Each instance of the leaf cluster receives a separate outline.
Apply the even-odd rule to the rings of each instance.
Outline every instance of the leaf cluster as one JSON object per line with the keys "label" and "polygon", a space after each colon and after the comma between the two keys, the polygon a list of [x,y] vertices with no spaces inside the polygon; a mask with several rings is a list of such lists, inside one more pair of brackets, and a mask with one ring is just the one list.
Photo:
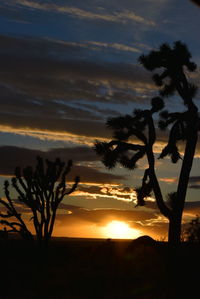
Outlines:
{"label": "leaf cluster", "polygon": [[187,104],[186,98],[193,98],[196,94],[197,88],[194,84],[187,82],[184,73],[184,66],[189,72],[194,72],[196,69],[196,64],[190,61],[191,55],[186,45],[179,41],[176,41],[172,47],[165,43],[161,45],[158,51],[152,51],[147,55],[140,55],[139,61],[147,70],[152,71],[156,69],[160,69],[160,72],[154,74],[152,78],[155,83],[158,87],[162,87],[160,90],[160,95],[164,97],[168,97],[172,95],[177,91],[181,95],[183,99],[185,104]]}

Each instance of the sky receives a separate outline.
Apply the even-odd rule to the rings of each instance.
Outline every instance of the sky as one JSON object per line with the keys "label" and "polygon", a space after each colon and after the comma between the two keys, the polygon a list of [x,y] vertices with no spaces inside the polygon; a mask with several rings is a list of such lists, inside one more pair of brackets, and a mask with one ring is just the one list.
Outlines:
{"label": "sky", "polygon": [[[200,65],[200,41],[198,34],[200,23],[200,8],[188,0],[108,0],[88,0],[82,1],[52,0],[0,0],[0,196],[4,198],[3,184],[4,180],[11,177],[16,166],[24,167],[35,164],[37,155],[54,160],[58,156],[64,161],[73,160],[73,167],[68,178],[69,184],[77,174],[81,179],[78,189],[70,196],[66,197],[60,206],[54,231],[54,236],[108,238],[134,238],[145,233],[157,239],[163,239],[167,237],[168,221],[159,213],[152,195],[144,207],[136,207],[135,187],[140,185],[146,163],[145,159],[140,162],[137,170],[131,171],[118,166],[112,170],[107,170],[93,150],[95,140],[109,141],[112,135],[105,125],[107,118],[131,113],[136,108],[148,108],[152,97],[159,94],[151,78],[152,74],[148,72],[138,63],[139,55],[147,54],[153,49],[157,49],[164,41],[171,45],[179,39],[188,46],[194,62]],[[183,218],[184,224],[199,214],[200,208],[199,194],[200,184],[200,149],[198,144],[191,174]],[[181,162],[174,165],[167,159],[156,161],[156,172],[164,195],[176,190],[177,177]],[[180,99],[173,97],[166,100],[166,107],[171,111],[183,110]],[[158,141],[155,147],[156,157],[165,143],[167,135],[158,131]],[[198,86],[200,74],[198,67],[196,73],[187,76]],[[194,101],[199,108],[199,92]]]}

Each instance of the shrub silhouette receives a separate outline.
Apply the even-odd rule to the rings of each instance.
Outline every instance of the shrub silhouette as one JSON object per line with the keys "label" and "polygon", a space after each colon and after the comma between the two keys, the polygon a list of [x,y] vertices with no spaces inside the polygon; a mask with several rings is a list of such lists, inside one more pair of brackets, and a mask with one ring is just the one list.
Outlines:
{"label": "shrub silhouette", "polygon": [[189,225],[187,229],[185,231],[185,235],[184,233],[185,240],[189,242],[190,243],[200,243],[200,220],[199,216],[196,216],[196,218],[191,220],[189,223]]}
{"label": "shrub silhouette", "polygon": [[[185,71],[192,72],[196,69],[196,65],[190,61],[191,56],[185,44],[178,41],[174,43],[172,48],[167,44],[162,44],[158,51],[152,51],[146,56],[142,55],[139,59],[140,63],[149,71],[159,70],[153,76],[153,80],[160,89],[160,97],[154,97],[151,101],[151,108],[145,110],[135,109],[132,115],[127,115],[114,118],[108,119],[107,124],[108,128],[113,129],[113,139],[109,142],[101,142],[97,141],[94,148],[97,154],[101,156],[103,164],[108,168],[114,168],[118,162],[124,167],[132,170],[136,168],[138,160],[146,156],[148,162],[148,166],[144,173],[141,187],[136,188],[137,200],[140,206],[145,205],[145,200],[153,191],[157,205],[160,211],[169,221],[168,239],[170,243],[176,244],[180,242],[181,238],[181,226],[182,216],[190,172],[192,165],[198,137],[199,123],[198,110],[193,100],[197,90],[196,86],[188,82]],[[156,124],[154,115],[160,111],[160,120],[158,125],[161,130],[169,129],[169,136],[167,144],[160,154],[159,158],[163,158],[167,156],[171,158],[172,163],[176,163],[182,159],[182,165],[179,176],[177,190],[168,195],[168,201],[164,199],[155,170],[155,159],[153,147],[156,141]],[[170,113],[164,109],[164,102],[162,98],[175,94],[179,95],[185,108],[184,112],[176,112]],[[184,140],[185,144],[184,154],[182,158],[177,143]]]}
{"label": "shrub silhouette", "polygon": [[[37,157],[37,164],[34,171],[31,167],[27,167],[21,172],[20,166],[15,169],[15,176],[12,180],[12,186],[19,197],[16,199],[27,208],[28,208],[32,215],[31,219],[33,222],[37,241],[41,244],[47,244],[51,238],[55,221],[57,209],[58,209],[59,205],[66,195],[71,194],[77,187],[80,178],[77,176],[74,183],[71,188],[67,188],[66,183],[66,175],[70,172],[72,165],[72,160],[68,161],[67,165],[59,159],[57,159],[53,162],[48,160],[44,161],[41,157]],[[23,239],[33,239],[33,235],[27,227],[22,215],[18,212],[16,206],[17,202],[11,199],[9,189],[9,182],[5,180],[4,187],[6,199],[0,199],[0,204],[6,209],[6,213],[0,213],[1,224],[9,228],[9,231],[19,233]]]}

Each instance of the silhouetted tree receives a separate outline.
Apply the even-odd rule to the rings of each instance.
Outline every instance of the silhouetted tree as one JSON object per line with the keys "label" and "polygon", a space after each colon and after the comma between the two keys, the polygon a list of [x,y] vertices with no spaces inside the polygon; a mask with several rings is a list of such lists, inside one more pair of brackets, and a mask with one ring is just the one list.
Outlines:
{"label": "silhouetted tree", "polygon": [[[149,55],[142,55],[139,59],[140,63],[149,71],[159,70],[159,72],[153,75],[153,79],[156,85],[160,87],[160,95],[163,97],[168,97],[176,92],[182,100],[186,111],[170,113],[164,109],[164,100],[160,97],[156,97],[151,100],[151,108],[146,110],[135,109],[132,115],[127,115],[114,118],[108,119],[107,126],[113,130],[113,140],[109,142],[96,142],[95,147],[96,153],[103,157],[103,162],[106,167],[111,168],[115,167],[118,161],[122,166],[130,169],[134,169],[138,160],[146,156],[148,163],[148,167],[145,171],[141,187],[136,189],[138,205],[145,205],[145,198],[149,196],[153,190],[158,207],[163,215],[169,219],[169,227],[168,238],[169,242],[175,244],[180,242],[182,216],[190,172],[195,152],[197,141],[199,125],[198,110],[193,101],[197,88],[193,84],[189,83],[185,74],[186,69],[192,73],[196,68],[196,65],[190,61],[191,56],[186,46],[180,42],[175,42],[172,48],[167,44],[163,44],[158,51],[151,51]],[[161,110],[160,115],[159,127],[163,130],[169,128],[169,137],[167,145],[163,149],[159,158],[170,156],[172,162],[177,163],[179,159],[182,159],[182,165],[178,181],[177,190],[168,195],[168,200],[164,200],[157,176],[155,170],[155,160],[153,148],[156,141],[156,125],[153,115]],[[183,157],[180,155],[177,143],[182,140],[185,141],[185,147]]]}
{"label": "silhouetted tree", "polygon": [[[15,169],[15,176],[12,180],[12,186],[17,194],[18,196],[18,202],[22,204],[29,209],[32,215],[31,220],[33,220],[37,242],[47,244],[52,235],[57,210],[59,205],[66,195],[71,194],[77,187],[79,181],[79,177],[76,177],[72,187],[67,188],[66,183],[66,176],[70,171],[72,166],[72,162],[70,159],[67,165],[59,159],[52,161],[47,160],[44,162],[42,158],[38,156],[35,171],[31,167],[27,167],[21,172],[20,166]],[[8,227],[10,231],[19,233],[24,239],[33,239],[33,236],[22,218],[22,214],[18,213],[16,206],[17,204],[16,200],[11,199],[9,188],[9,182],[5,180],[4,187],[6,199],[0,199],[0,204],[6,209],[6,213],[0,213],[0,218],[4,218],[0,222],[4,226]]]}

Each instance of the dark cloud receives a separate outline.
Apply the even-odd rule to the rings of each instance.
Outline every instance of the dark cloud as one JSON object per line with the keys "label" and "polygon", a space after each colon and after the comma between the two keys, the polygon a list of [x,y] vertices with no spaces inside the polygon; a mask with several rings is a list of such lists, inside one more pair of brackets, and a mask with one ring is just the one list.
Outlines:
{"label": "dark cloud", "polygon": [[191,201],[186,201],[185,204],[184,209],[185,213],[187,211],[200,211],[200,201],[193,201],[189,202]]}
{"label": "dark cloud", "polygon": [[[135,65],[116,63],[95,63],[80,59],[80,51],[86,51],[84,47],[80,48],[76,43],[73,44],[45,39],[28,38],[18,37],[0,36],[1,47],[0,52],[0,60],[1,64],[0,79],[8,84],[11,84],[17,88],[29,93],[29,95],[40,96],[48,98],[58,97],[75,98],[82,92],[82,97],[87,96],[88,99],[95,95],[98,89],[98,85],[93,81],[102,81],[108,80],[114,85],[118,86],[121,81],[125,84],[132,83],[152,84],[149,73],[140,67]],[[72,51],[74,58],[69,58],[69,51]],[[102,99],[107,100],[107,98],[102,97]],[[78,50],[78,56],[76,53]],[[61,55],[63,53],[66,55]]]}
{"label": "dark cloud", "polygon": [[[0,62],[1,66],[0,71],[0,125],[10,127],[14,130],[18,129],[22,129],[27,131],[32,130],[46,132],[56,132],[67,133],[83,137],[91,137],[95,139],[109,137],[112,133],[105,126],[105,121],[108,116],[115,116],[120,114],[116,110],[107,108],[100,108],[94,103],[121,103],[134,102],[141,106],[146,103],[146,97],[141,98],[137,94],[128,84],[139,84],[143,95],[145,94],[144,86],[152,83],[149,73],[137,65],[130,64],[93,62],[85,60],[67,60],[68,55],[64,56],[58,54],[64,53],[68,53],[68,50],[74,52],[77,47],[75,43],[73,44],[40,38],[20,37],[2,36],[1,34],[0,39],[1,46],[0,53]],[[166,141],[166,132],[158,132],[158,141]],[[104,83],[108,81],[109,87]]]}
{"label": "dark cloud", "polygon": [[200,184],[198,185],[191,184],[190,186],[189,184],[189,188],[194,189],[200,189]]}
{"label": "dark cloud", "polygon": [[[73,159],[75,162],[82,161],[95,161],[96,157],[91,148],[84,147],[80,147],[61,149],[55,149],[45,152],[41,151],[9,146],[2,146],[0,149],[0,173],[3,175],[13,175],[16,167],[19,166],[22,168],[29,166],[34,166],[36,163],[36,158],[39,154],[39,156],[53,160],[58,157],[67,162],[69,159]],[[84,166],[78,165],[74,165],[71,171],[68,176],[68,180],[72,181],[76,175],[80,176],[81,182],[100,183],[115,183],[124,178],[124,176],[101,172],[95,168]]]}
{"label": "dark cloud", "polygon": [[[100,64],[87,61],[60,61],[55,58],[30,57],[1,55],[1,79],[3,80],[2,74],[5,73],[4,82],[9,82],[21,87],[21,89],[27,90],[29,88],[34,94],[34,86],[42,89],[43,85],[43,92],[47,91],[49,90],[45,90],[50,82],[52,84],[54,79],[54,86],[49,86],[50,90],[54,87],[60,87],[66,83],[64,79],[76,79],[78,83],[88,84],[82,80],[110,80],[113,84],[123,82],[129,84],[137,83],[146,84],[151,84],[150,76],[141,67],[134,65],[115,63]],[[12,71],[19,73],[19,77],[12,77],[11,72]],[[23,86],[21,80],[26,78],[26,82],[30,86]],[[56,77],[64,81],[57,81]],[[45,95],[51,97],[50,93]],[[31,77],[27,76],[31,74]]]}
{"label": "dark cloud", "polygon": [[189,181],[189,183],[200,183],[200,176],[190,176]]}
{"label": "dark cloud", "polygon": [[55,157],[59,157],[63,160],[65,160],[67,157],[71,159],[76,162],[81,161],[99,161],[99,158],[91,147],[81,146],[76,146],[78,147],[64,148],[58,148],[50,150],[47,152],[49,157]]}
{"label": "dark cloud", "polygon": [[[146,85],[152,84],[148,73],[138,65],[118,63],[112,63],[92,62],[86,59],[81,59],[81,51],[91,51],[86,48],[70,43],[38,38],[5,36],[1,35],[0,40],[1,47],[0,52],[0,112],[0,125],[7,126],[17,129],[22,129],[33,130],[68,132],[76,135],[98,137],[104,137],[108,134],[104,127],[105,119],[109,116],[114,116],[118,114],[115,109],[107,107],[108,109],[99,107],[94,103],[114,103],[141,102],[134,88],[135,83],[142,88]],[[70,57],[69,52],[73,54],[73,58]]]}
{"label": "dark cloud", "polygon": [[81,166],[74,166],[68,177],[72,180],[75,176],[79,175],[81,180],[81,182],[96,183],[108,184],[115,183],[119,183],[119,181],[125,179],[125,177],[121,175],[117,175],[110,173],[101,172],[98,170],[91,167]]}
{"label": "dark cloud", "polygon": [[60,148],[52,149],[48,151],[44,151],[31,149],[23,148],[12,146],[0,146],[0,152],[1,162],[0,164],[1,170],[7,169],[6,173],[12,171],[13,166],[19,165],[22,167],[29,165],[34,165],[36,161],[36,156],[40,156],[46,159],[55,160],[57,157],[66,162],[71,158],[74,162],[87,161],[96,161],[98,157],[93,150],[89,147],[80,146],[69,148]]}
{"label": "dark cloud", "polygon": [[[55,58],[48,57],[28,57],[8,55],[1,54],[0,59],[1,66],[0,75],[0,80],[6,84],[10,85],[16,89],[21,91],[32,97],[37,97],[43,99],[57,99],[61,98],[67,101],[81,98],[84,100],[109,102],[116,101],[120,103],[130,102],[139,100],[134,91],[134,87],[140,87],[144,92],[145,88],[145,84],[150,85],[153,90],[153,85],[149,77],[150,77],[140,66],[116,63],[109,63],[105,64],[101,63],[94,63],[87,61],[80,61],[74,60],[64,61],[60,61]],[[112,88],[113,94],[107,92],[102,94],[99,89],[103,87],[107,90],[107,84],[109,84],[109,88]],[[127,94],[127,88],[133,86],[132,87]]]}
{"label": "dark cloud", "polygon": [[[108,10],[103,10],[99,7],[99,3],[95,1],[91,4],[90,2],[86,1],[85,5],[78,3],[78,6],[73,3],[70,5],[69,1],[66,3],[61,3],[55,0],[53,4],[48,1],[32,1],[14,0],[10,0],[11,10],[7,6],[7,11],[5,10],[6,4],[2,5],[2,6],[7,14],[11,11],[12,7],[21,8],[19,9],[24,9],[28,12],[33,10],[36,11],[40,11],[44,13],[44,14],[49,13],[53,13],[53,17],[56,17],[56,14],[59,14],[59,18],[60,17],[68,15],[70,17],[77,19],[82,19],[89,22],[93,21],[94,23],[98,22],[102,22],[117,23],[123,26],[126,24],[134,23],[138,23],[142,26],[154,26],[156,25],[154,21],[149,19],[149,14],[147,19],[135,13],[135,10],[132,11],[129,3],[128,8],[130,9],[125,9],[125,7],[121,8],[120,5],[117,5],[117,10],[113,8]],[[15,17],[11,14],[11,19]]]}
{"label": "dark cloud", "polygon": [[[5,36],[1,35],[0,38],[1,47],[0,52],[0,79],[1,83],[0,88],[0,125],[7,126],[17,129],[21,129],[60,132],[65,132],[81,136],[100,138],[109,136],[109,132],[105,127],[105,121],[108,116],[115,116],[120,113],[113,109],[100,108],[94,103],[126,103],[134,102],[141,105],[146,104],[147,97],[140,97],[134,89],[135,83],[137,90],[138,84],[142,94],[151,93],[153,85],[148,72],[138,65],[130,64],[93,62],[86,60],[81,60],[79,55],[74,55],[74,59],[69,60],[68,53],[76,51],[86,51],[86,48],[77,45],[58,41],[38,38]],[[158,135],[159,140],[165,139],[163,132]],[[151,86],[151,90],[146,91],[144,86]]]}
{"label": "dark cloud", "polygon": [[189,188],[194,189],[200,189],[200,176],[191,176],[189,179]]}
{"label": "dark cloud", "polygon": [[[90,106],[85,108],[83,107],[73,107],[61,100],[45,100],[45,102],[38,98],[31,96],[5,85],[0,85],[0,105],[2,113],[7,115],[11,114],[17,115],[22,117],[31,116],[35,116],[40,117],[44,115],[44,114],[48,116],[48,118],[53,118],[58,117],[63,118],[69,118],[73,115],[74,119],[83,120],[89,119],[92,120],[97,120],[100,118],[94,113],[89,110],[92,110]],[[95,107],[93,107],[93,110],[98,109]],[[115,112],[111,110],[110,113]]]}
{"label": "dark cloud", "polygon": [[15,115],[8,113],[9,114],[4,113],[0,113],[0,125],[7,126],[11,127],[10,131],[18,129],[24,129],[28,134],[30,130],[41,131],[48,133],[54,132],[63,133],[70,133],[78,136],[93,137],[95,142],[95,138],[104,138],[108,137],[110,132],[106,128],[104,122],[88,120],[64,119],[57,117],[45,117],[41,115],[36,116],[32,115]]}
{"label": "dark cloud", "polygon": [[200,201],[190,201],[192,202],[186,201],[184,207],[183,216],[185,216],[185,220],[186,218],[188,223],[188,216],[193,217],[191,218],[195,218],[197,215],[200,216]]}

